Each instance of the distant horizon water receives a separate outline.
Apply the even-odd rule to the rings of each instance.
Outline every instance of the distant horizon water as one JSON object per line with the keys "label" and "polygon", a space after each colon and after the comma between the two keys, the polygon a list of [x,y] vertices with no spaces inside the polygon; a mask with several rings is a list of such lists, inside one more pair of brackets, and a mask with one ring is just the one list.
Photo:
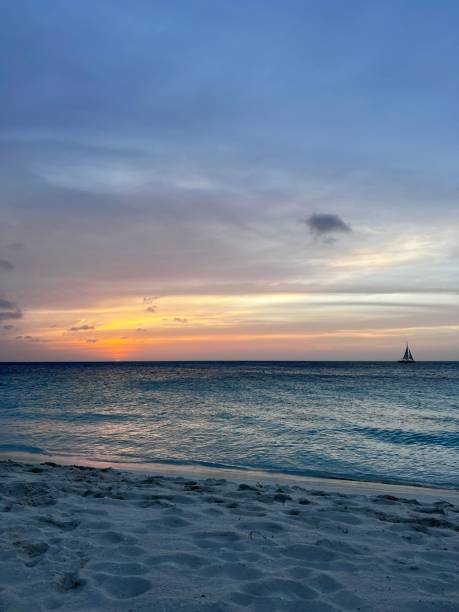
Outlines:
{"label": "distant horizon water", "polygon": [[364,361],[197,361],[0,363],[0,456],[19,452],[40,453],[51,456],[73,456],[88,460],[130,463],[163,463],[275,471],[301,475],[452,487],[459,487],[459,362],[417,362],[413,364]]}

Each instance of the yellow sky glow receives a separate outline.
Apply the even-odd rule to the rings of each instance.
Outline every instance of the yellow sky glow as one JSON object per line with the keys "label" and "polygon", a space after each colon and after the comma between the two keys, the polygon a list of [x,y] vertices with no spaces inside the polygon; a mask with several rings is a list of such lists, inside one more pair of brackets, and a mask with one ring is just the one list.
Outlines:
{"label": "yellow sky glow", "polygon": [[[376,295],[372,303],[367,295],[305,294],[300,292],[227,296],[215,295],[194,295],[166,296],[146,302],[141,297],[104,303],[82,308],[38,309],[28,311],[22,336],[23,341],[40,343],[51,353],[71,352],[84,358],[90,357],[115,360],[145,358],[152,352],[156,358],[166,351],[183,347],[186,353],[192,347],[222,347],[241,346],[246,347],[267,343],[271,346],[287,343],[298,346],[301,342],[308,346],[336,348],[345,341],[378,341],[411,337],[423,337],[427,340],[431,334],[458,334],[459,325],[411,324],[404,307],[417,299],[409,295]],[[424,295],[422,307],[426,311],[441,307],[453,307],[455,298],[447,295],[435,296]],[[383,310],[386,324],[391,321],[392,325],[381,328],[378,324]],[[329,323],[333,312],[333,326]]]}

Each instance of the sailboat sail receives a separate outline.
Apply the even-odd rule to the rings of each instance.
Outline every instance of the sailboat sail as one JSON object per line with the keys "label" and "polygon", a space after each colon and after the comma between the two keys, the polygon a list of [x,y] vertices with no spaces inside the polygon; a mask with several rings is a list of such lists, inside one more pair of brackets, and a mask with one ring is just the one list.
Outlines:
{"label": "sailboat sail", "polygon": [[405,352],[402,358],[402,359],[399,360],[399,364],[400,363],[414,362],[415,361],[413,357],[409,347],[407,343],[406,347]]}

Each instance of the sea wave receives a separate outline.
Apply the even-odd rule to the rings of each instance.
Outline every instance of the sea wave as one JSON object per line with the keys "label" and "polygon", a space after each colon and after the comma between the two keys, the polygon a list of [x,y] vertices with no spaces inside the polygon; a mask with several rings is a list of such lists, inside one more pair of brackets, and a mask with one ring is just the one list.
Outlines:
{"label": "sea wave", "polygon": [[0,444],[0,453],[18,453],[41,454],[47,454],[47,451],[42,448],[33,446],[16,444]]}
{"label": "sea wave", "polygon": [[441,446],[449,448],[455,448],[459,447],[459,434],[455,432],[424,432],[404,431],[400,429],[387,429],[355,427],[352,431],[377,439],[394,444],[407,445]]}

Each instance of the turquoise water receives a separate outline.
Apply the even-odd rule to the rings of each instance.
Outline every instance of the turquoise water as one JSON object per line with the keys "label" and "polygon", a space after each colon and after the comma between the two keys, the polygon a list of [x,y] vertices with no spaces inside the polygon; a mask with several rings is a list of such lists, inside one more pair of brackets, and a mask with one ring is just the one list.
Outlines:
{"label": "turquoise water", "polygon": [[347,362],[188,362],[167,363],[0,364],[0,450],[8,454],[23,450],[122,462],[168,462],[263,469],[311,475],[455,486],[459,486],[459,362],[402,364]]}

